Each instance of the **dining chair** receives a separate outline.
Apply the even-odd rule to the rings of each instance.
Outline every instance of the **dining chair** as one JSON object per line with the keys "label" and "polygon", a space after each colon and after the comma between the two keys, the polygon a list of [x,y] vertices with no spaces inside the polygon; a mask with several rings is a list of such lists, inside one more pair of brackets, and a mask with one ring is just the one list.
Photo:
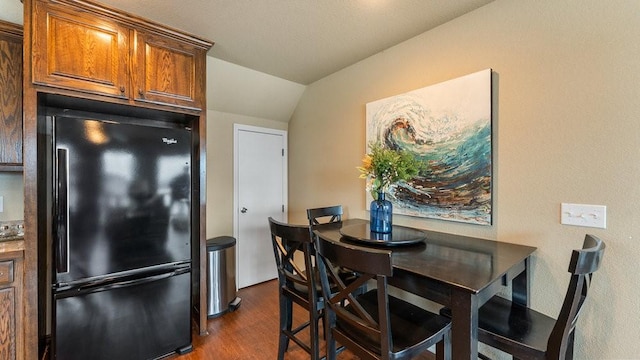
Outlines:
{"label": "dining chair", "polygon": [[[409,359],[425,351],[431,346],[436,345],[438,359],[449,359],[451,354],[450,329],[450,319],[433,313],[388,294],[388,280],[393,274],[391,259],[391,251],[334,242],[315,231],[314,236],[321,282],[325,305],[327,349],[327,359],[336,359],[336,341],[362,359]],[[346,285],[337,273],[338,267],[347,267],[358,272],[360,276],[352,283]],[[367,281],[375,281],[377,287],[363,294],[357,295],[352,292]],[[332,288],[332,284],[337,284],[337,290]]]}
{"label": "dining chair", "polygon": [[[307,209],[307,216],[309,223],[309,229],[311,238],[313,239],[313,231],[317,228],[326,225],[342,223],[343,209],[341,205],[335,205],[333,206]],[[347,268],[341,267],[340,266],[338,274],[345,283],[353,282],[358,275],[357,273]],[[366,283],[359,288],[354,290],[354,294],[361,294],[366,292]]]}
{"label": "dining chair", "polygon": [[342,221],[343,209],[341,205],[336,205],[332,206],[307,209],[307,215],[309,222],[310,228],[314,228],[315,226],[330,223],[336,223]]}
{"label": "dining chair", "polygon": [[[281,223],[269,217],[270,228],[273,248],[278,272],[280,324],[278,352],[278,359],[283,360],[291,339],[293,341],[310,354],[312,360],[320,359],[319,334],[319,322],[323,317],[324,302],[321,293],[312,259],[313,247],[308,227]],[[293,306],[294,302],[309,312],[309,319],[293,329]],[[304,342],[298,334],[307,327],[309,331],[309,342]],[[301,256],[302,260],[300,265],[293,259]]]}
{"label": "dining chair", "polygon": [[[599,268],[605,249],[605,243],[593,235],[586,235],[582,249],[573,250],[568,271],[572,274],[568,288],[559,316],[555,319],[527,307],[514,303],[499,296],[495,296],[479,309],[479,324],[478,337],[479,341],[513,355],[514,359],[573,359],[575,331],[576,324],[586,297],[593,273]],[[478,354],[481,359],[489,359],[484,354]]]}

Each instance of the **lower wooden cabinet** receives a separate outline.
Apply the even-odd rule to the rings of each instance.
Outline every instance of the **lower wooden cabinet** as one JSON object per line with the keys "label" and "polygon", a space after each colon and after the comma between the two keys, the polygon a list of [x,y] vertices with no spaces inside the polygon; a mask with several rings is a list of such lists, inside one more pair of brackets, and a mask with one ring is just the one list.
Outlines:
{"label": "lower wooden cabinet", "polygon": [[14,360],[19,359],[23,359],[24,351],[24,340],[22,323],[23,319],[23,304],[22,299],[23,285],[23,251],[12,251],[14,252],[0,253],[0,359]]}

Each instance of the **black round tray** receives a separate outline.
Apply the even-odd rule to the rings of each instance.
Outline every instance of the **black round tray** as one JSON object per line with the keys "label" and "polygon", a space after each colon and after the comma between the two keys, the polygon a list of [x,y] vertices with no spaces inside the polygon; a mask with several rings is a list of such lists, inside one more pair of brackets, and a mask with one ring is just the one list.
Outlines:
{"label": "black round tray", "polygon": [[392,225],[392,231],[387,234],[372,232],[370,229],[370,225],[367,221],[367,223],[348,225],[341,228],[339,233],[349,240],[368,245],[387,246],[398,246],[409,245],[424,242],[427,234],[420,230],[397,225]]}

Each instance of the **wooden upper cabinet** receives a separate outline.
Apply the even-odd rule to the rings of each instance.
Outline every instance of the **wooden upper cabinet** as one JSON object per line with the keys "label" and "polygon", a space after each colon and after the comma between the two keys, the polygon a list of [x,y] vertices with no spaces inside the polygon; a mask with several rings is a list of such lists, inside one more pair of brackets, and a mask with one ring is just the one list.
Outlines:
{"label": "wooden upper cabinet", "polygon": [[32,76],[34,84],[80,92],[94,96],[106,96],[116,101],[141,106],[170,106],[198,112],[204,107],[206,52],[213,44],[176,30],[84,0],[34,0]]}
{"label": "wooden upper cabinet", "polygon": [[134,76],[135,100],[140,102],[163,103],[200,109],[201,105],[196,95],[198,83],[196,76],[204,76],[206,64],[204,60],[206,55],[205,51],[178,40],[138,30],[135,34]]}
{"label": "wooden upper cabinet", "polygon": [[22,171],[23,154],[22,147],[22,114],[22,78],[23,50],[22,39],[23,35],[22,26],[0,21],[0,127],[1,131],[0,140],[0,171]]}
{"label": "wooden upper cabinet", "polygon": [[122,98],[128,98],[130,93],[129,68],[129,30],[117,23],[58,5],[35,1],[36,18],[40,20],[35,23],[33,70],[34,83],[63,88],[78,90],[90,93]]}

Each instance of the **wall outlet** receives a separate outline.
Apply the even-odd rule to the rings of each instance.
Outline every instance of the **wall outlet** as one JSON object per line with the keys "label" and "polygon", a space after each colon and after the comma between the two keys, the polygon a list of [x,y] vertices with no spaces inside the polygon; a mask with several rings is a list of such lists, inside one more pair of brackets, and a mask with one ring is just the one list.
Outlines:
{"label": "wall outlet", "polygon": [[606,206],[598,205],[572,204],[565,203],[561,203],[561,224],[589,227],[601,228],[606,229]]}

